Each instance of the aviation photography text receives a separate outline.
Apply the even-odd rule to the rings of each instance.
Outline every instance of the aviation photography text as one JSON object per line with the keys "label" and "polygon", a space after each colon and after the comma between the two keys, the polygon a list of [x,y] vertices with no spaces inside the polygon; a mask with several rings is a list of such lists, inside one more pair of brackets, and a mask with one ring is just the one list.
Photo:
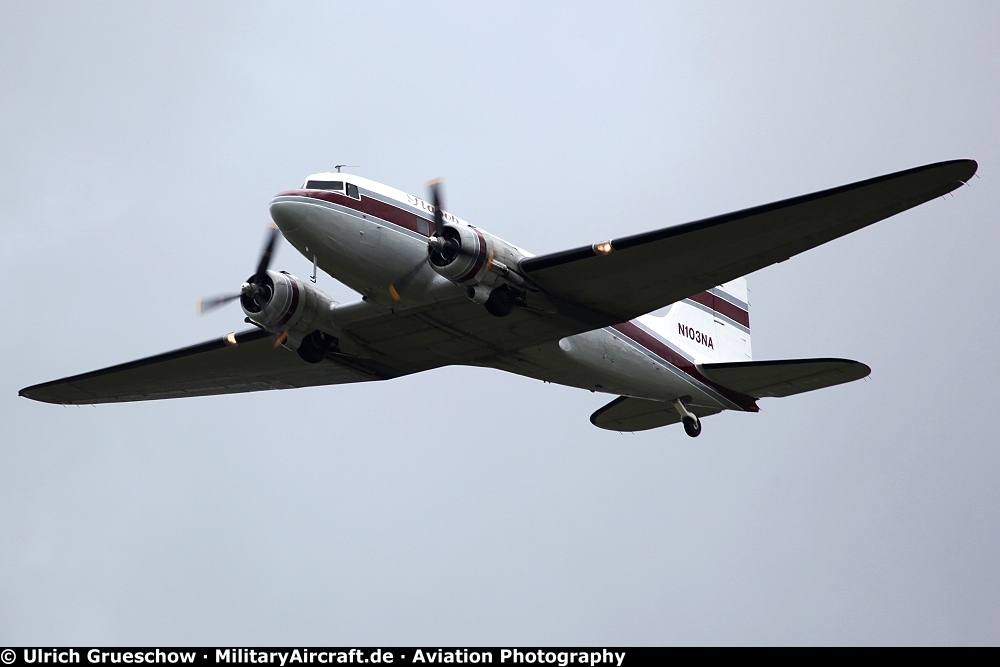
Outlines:
{"label": "aviation photography text", "polygon": [[80,664],[103,665],[194,665],[257,664],[281,667],[304,664],[319,665],[357,664],[374,665],[413,664],[421,665],[450,664],[552,665],[562,667],[573,665],[612,665],[620,667],[625,663],[626,651],[600,648],[555,649],[519,648],[487,649],[452,648],[414,648],[384,649],[377,648],[325,649],[314,648],[272,649],[243,648],[181,649],[165,650],[158,648],[135,649],[73,648],[23,648],[18,650],[8,648],[0,651],[2,665],[43,665]]}

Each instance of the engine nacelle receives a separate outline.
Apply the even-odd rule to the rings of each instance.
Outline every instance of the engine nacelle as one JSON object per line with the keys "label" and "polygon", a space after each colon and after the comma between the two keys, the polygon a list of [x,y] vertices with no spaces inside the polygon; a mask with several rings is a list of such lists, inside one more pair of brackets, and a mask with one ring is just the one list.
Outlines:
{"label": "engine nacelle", "polygon": [[436,272],[455,283],[462,285],[482,285],[488,287],[493,287],[503,283],[509,272],[508,267],[515,266],[523,256],[522,252],[504,241],[488,233],[471,226],[448,223],[441,234],[450,245],[442,249],[429,246],[429,262]]}
{"label": "engine nacelle", "polygon": [[338,304],[326,294],[291,274],[268,270],[265,279],[256,285],[257,294],[244,292],[240,299],[241,305],[248,318],[270,332],[281,335],[287,331],[288,335],[283,344],[287,347],[298,350],[304,339],[318,331],[320,335],[327,334],[333,339],[335,332],[331,331],[329,316],[331,309]]}

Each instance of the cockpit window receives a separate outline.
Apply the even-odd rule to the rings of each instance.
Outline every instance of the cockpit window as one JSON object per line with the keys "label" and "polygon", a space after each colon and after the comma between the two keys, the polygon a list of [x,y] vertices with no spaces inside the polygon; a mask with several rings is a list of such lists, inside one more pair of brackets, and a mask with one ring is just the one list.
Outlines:
{"label": "cockpit window", "polygon": [[357,185],[351,183],[347,183],[347,195],[353,198],[360,200],[360,196]]}
{"label": "cockpit window", "polygon": [[312,180],[307,181],[305,189],[314,189],[335,191],[340,192],[344,192],[344,181],[331,181]]}

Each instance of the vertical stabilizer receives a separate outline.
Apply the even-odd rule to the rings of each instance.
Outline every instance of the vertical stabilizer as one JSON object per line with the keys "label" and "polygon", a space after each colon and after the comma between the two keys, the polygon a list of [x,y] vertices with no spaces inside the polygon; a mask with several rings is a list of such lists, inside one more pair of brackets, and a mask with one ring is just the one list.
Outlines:
{"label": "vertical stabilizer", "polygon": [[749,311],[749,296],[745,278],[742,277],[694,295],[670,306],[663,316],[643,316],[639,321],[699,363],[746,361],[752,359]]}

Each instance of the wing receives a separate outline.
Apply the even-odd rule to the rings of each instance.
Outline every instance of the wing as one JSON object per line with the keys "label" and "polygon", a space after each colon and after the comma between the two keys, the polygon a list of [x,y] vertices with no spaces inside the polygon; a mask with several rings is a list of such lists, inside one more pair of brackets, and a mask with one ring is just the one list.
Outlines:
{"label": "wing", "polygon": [[234,393],[380,380],[405,374],[373,361],[332,354],[323,362],[312,364],[302,361],[297,354],[273,346],[274,337],[264,331],[253,329],[219,339],[131,362],[22,389],[19,394],[31,399],[56,404],[96,404]]}
{"label": "wing", "polygon": [[611,241],[612,251],[603,255],[588,247],[525,259],[519,264],[523,273],[556,300],[561,312],[597,326],[625,321],[778,262],[950,192],[967,182],[978,168],[974,160],[957,160],[929,165],[741,211]]}
{"label": "wing", "polygon": [[400,311],[367,300],[349,304],[351,316],[338,333],[343,352],[329,353],[322,362],[310,365],[285,348],[275,349],[273,335],[254,329],[151,357],[21,389],[20,395],[35,400],[59,404],[89,404],[151,400],[359,382],[392,378],[453,364],[490,365],[490,360],[520,348],[561,337],[585,328],[578,322],[553,313],[523,308],[504,318],[495,317],[462,294],[451,300]]}

